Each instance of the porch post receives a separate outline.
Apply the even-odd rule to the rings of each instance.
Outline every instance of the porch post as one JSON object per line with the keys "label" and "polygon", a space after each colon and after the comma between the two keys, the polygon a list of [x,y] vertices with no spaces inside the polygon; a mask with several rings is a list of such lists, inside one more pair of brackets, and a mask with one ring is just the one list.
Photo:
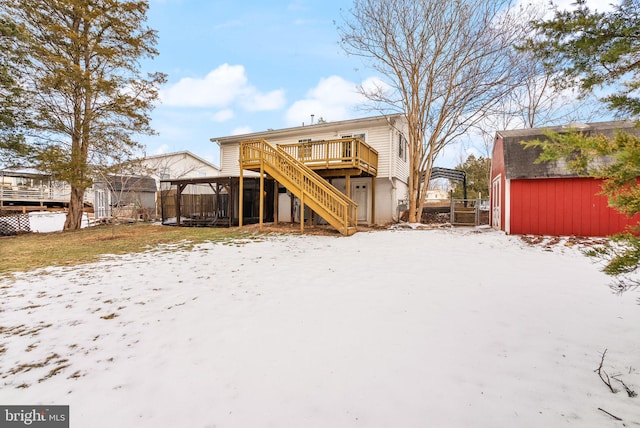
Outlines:
{"label": "porch post", "polygon": [[260,171],[259,194],[259,230],[262,230],[263,225],[264,203],[265,196],[264,195],[264,170],[263,163],[261,160],[260,167]]}
{"label": "porch post", "polygon": [[304,233],[304,209],[305,211],[304,203],[304,193],[301,193],[300,200],[300,229],[301,233]]}
{"label": "porch post", "polygon": [[243,226],[243,171],[242,164],[240,164],[239,185],[239,194],[238,201],[239,199],[238,212],[238,222],[239,220],[238,226],[241,227]]}
{"label": "porch post", "polygon": [[183,184],[178,184],[177,186],[176,199],[176,222],[177,226],[181,226],[181,195],[185,185]]}
{"label": "porch post", "polygon": [[350,197],[350,193],[351,177],[350,175],[346,175],[345,178],[345,194],[349,199]]}

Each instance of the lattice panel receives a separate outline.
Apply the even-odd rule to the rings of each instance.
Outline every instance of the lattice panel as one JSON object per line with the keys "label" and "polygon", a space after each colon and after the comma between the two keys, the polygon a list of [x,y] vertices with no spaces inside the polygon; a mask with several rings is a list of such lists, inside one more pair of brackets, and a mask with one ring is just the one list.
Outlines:
{"label": "lattice panel", "polygon": [[19,233],[30,232],[29,214],[22,214],[0,215],[0,236],[8,236],[15,235]]}

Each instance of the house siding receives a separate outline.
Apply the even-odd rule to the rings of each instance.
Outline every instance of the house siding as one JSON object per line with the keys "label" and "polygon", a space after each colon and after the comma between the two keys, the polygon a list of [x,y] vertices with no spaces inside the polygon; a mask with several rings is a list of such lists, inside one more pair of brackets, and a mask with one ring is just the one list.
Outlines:
{"label": "house siding", "polygon": [[[226,144],[222,146],[220,151],[221,163],[221,174],[231,176],[237,177],[240,175],[239,156],[239,143],[232,143],[230,144]],[[248,177],[256,177],[260,174],[250,171],[243,171],[243,176]]]}
{"label": "house siding", "polygon": [[[309,139],[316,141],[338,139],[348,135],[364,134],[366,143],[378,152],[378,165],[375,190],[375,223],[384,224],[397,220],[397,212],[398,200],[407,196],[408,162],[398,156],[398,127],[406,136],[406,125],[403,116],[393,116],[394,125],[389,124],[385,118],[371,118],[306,126],[275,131],[267,131],[233,137],[222,137],[211,141],[217,141],[220,147],[221,175],[240,176],[239,159],[239,142],[262,137],[272,145],[296,144],[301,140]],[[371,178],[353,176],[351,180],[352,186],[365,185],[370,189],[367,199],[367,222],[371,223],[372,204],[373,200],[372,193]],[[337,189],[345,194],[344,179],[336,178],[330,180]],[[244,171],[245,176],[258,176],[256,172]]]}
{"label": "house siding", "polygon": [[[391,130],[391,136],[390,136],[392,143],[390,147],[391,152],[389,154],[391,160],[392,160],[391,164],[393,168],[387,176],[398,178],[404,182],[408,182],[409,171],[408,154],[408,143],[406,139],[407,131],[406,123],[403,122],[399,127],[400,129],[395,129]],[[401,159],[399,155],[400,136],[402,132],[403,138],[402,136],[404,147],[404,155]]]}
{"label": "house siding", "polygon": [[640,215],[631,219],[609,207],[606,196],[600,194],[602,180],[583,177],[579,178],[521,179],[511,179],[510,217],[510,233],[560,236],[565,235],[592,236],[606,236],[623,232],[630,226],[638,222]]}

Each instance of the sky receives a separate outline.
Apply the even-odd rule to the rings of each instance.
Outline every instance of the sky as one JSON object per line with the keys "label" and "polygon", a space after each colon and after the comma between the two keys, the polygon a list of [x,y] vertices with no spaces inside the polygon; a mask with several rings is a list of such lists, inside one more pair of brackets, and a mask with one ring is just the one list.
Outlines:
{"label": "sky", "polygon": [[[356,92],[357,85],[380,78],[358,58],[347,56],[340,47],[337,27],[347,15],[352,2],[342,0],[266,0],[150,0],[147,24],[158,32],[158,56],[142,63],[145,72],[159,71],[168,74],[168,82],[161,87],[161,101],[152,114],[152,126],[159,135],[141,138],[148,155],[188,150],[220,166],[218,145],[211,142],[211,138],[310,124],[311,115],[330,121],[372,116],[366,109],[366,100]],[[447,150],[435,164],[452,168],[469,153],[479,154],[477,150],[465,143]]]}

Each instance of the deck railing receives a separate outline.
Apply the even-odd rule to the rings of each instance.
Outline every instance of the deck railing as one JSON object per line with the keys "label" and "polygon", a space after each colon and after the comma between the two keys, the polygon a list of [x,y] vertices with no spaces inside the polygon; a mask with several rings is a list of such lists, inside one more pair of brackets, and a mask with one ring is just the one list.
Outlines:
{"label": "deck railing", "polygon": [[373,176],[377,176],[378,158],[378,152],[359,138],[343,138],[339,139],[314,141],[278,145],[287,153],[312,169],[335,169],[356,168]]}
{"label": "deck railing", "polygon": [[304,198],[305,202],[315,210],[342,233],[347,235],[353,233],[356,224],[357,214],[357,204],[328,183],[307,166],[298,160],[280,147],[273,147],[263,139],[245,141],[240,143],[240,158],[241,168],[255,170],[261,166],[271,175],[292,191],[296,196]]}
{"label": "deck railing", "polygon": [[36,201],[41,200],[68,200],[70,196],[70,189],[57,189],[45,186],[39,187],[28,187],[16,186],[12,187],[0,186],[0,200],[7,200],[23,201],[32,200]]}

